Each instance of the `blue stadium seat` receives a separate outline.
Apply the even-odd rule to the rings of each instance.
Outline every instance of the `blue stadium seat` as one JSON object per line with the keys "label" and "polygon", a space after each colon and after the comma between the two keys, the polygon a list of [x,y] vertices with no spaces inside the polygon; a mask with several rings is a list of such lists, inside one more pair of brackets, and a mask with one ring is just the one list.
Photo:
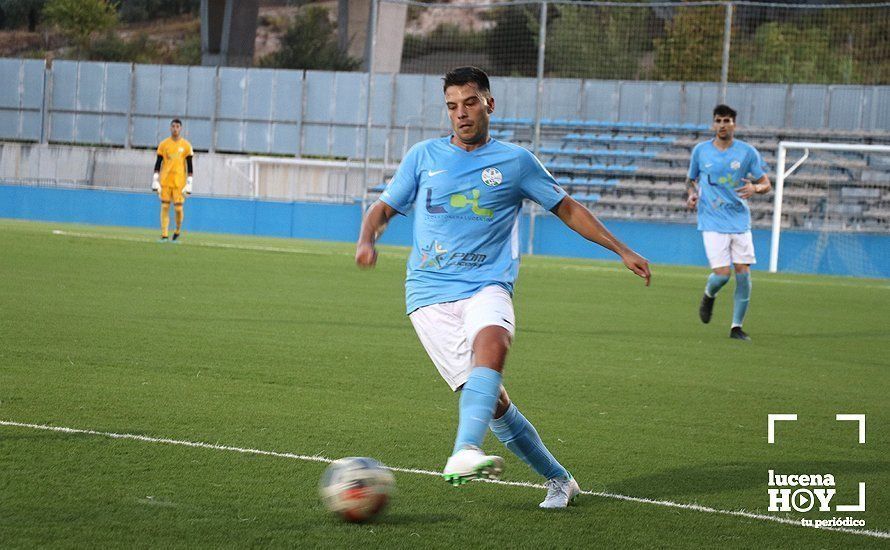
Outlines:
{"label": "blue stadium seat", "polygon": [[571,195],[574,199],[580,202],[597,202],[600,198],[600,194],[590,194],[576,193]]}

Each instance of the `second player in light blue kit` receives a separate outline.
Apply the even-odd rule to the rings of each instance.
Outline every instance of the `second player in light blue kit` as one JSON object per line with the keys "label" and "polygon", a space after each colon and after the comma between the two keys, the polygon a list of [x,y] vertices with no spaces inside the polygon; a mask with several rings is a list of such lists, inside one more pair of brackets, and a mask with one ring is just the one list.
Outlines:
{"label": "second player in light blue kit", "polygon": [[356,263],[361,267],[374,267],[377,257],[375,242],[392,216],[414,210],[413,246],[407,263],[406,302],[408,315],[427,353],[453,391],[461,390],[458,430],[452,454],[445,466],[442,477],[456,486],[476,477],[498,478],[503,468],[503,458],[481,452],[482,439],[489,428],[511,451],[547,480],[548,493],[540,507],[563,508],[581,491],[576,481],[546,448],[536,430],[511,401],[501,382],[505,360],[516,330],[512,299],[513,285],[519,269],[519,216],[524,198],[531,199],[553,213],[578,234],[618,254],[626,266],[649,283],[649,262],[616,239],[586,208],[567,195],[535,156],[521,147],[489,138],[489,120],[495,104],[485,72],[470,66],[450,71],[444,78],[445,101],[453,131],[452,136],[420,142],[409,151],[387,189],[365,215],[356,251]]}
{"label": "second player in light blue kit", "polygon": [[702,233],[706,254],[712,270],[699,306],[700,319],[706,324],[710,321],[717,292],[727,283],[730,277],[730,265],[734,268],[736,279],[733,314],[730,338],[751,341],[750,336],[741,329],[750,302],[751,286],[750,265],[756,263],[751,227],[751,217],[747,200],[755,194],[770,192],[771,184],[765,172],[760,154],[750,144],[734,139],[736,111],[725,105],[718,105],[713,112],[714,138],[696,145],[692,153],[687,179],[687,206],[698,210],[698,228]]}

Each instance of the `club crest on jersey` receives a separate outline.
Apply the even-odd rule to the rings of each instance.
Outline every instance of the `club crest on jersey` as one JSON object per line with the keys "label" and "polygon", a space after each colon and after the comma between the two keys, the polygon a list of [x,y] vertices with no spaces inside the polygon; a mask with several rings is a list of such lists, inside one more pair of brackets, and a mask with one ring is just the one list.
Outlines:
{"label": "club crest on jersey", "polygon": [[734,160],[730,165],[733,170],[737,170],[740,168],[741,164],[738,160]]}
{"label": "club crest on jersey", "polygon": [[483,170],[481,176],[482,181],[488,186],[493,187],[499,185],[503,182],[503,177],[501,172],[497,168],[493,167],[490,167]]}

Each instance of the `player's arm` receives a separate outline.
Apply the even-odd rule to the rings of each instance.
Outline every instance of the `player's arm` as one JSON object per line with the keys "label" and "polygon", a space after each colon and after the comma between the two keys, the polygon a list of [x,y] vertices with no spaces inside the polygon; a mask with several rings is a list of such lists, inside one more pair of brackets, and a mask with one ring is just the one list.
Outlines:
{"label": "player's arm", "polygon": [[698,184],[696,180],[687,177],[686,184],[686,190],[687,196],[686,203],[688,208],[693,210],[697,207],[698,197]]}
{"label": "player's arm", "polygon": [[183,190],[188,194],[192,194],[193,172],[193,156],[189,154],[186,158],[187,170],[187,175],[186,184]]}
{"label": "player's arm", "polygon": [[771,182],[765,173],[761,178],[754,182],[748,179],[743,179],[744,185],[736,189],[737,194],[743,199],[747,199],[751,197],[755,194],[766,194],[772,190]]}
{"label": "player's arm", "polygon": [[162,164],[163,158],[159,153],[156,158],[151,188],[156,192],[160,190],[159,178],[159,174]]}
{"label": "player's arm", "polygon": [[565,196],[552,211],[558,217],[570,228],[583,237],[618,254],[626,267],[645,280],[648,287],[651,276],[648,261],[627,246],[618,239],[586,208],[570,196]]}
{"label": "player's arm", "polygon": [[377,253],[375,246],[376,241],[385,230],[390,219],[398,213],[394,208],[382,201],[377,200],[368,210],[363,220],[356,249],[355,260],[357,265],[362,268],[371,268],[376,265]]}

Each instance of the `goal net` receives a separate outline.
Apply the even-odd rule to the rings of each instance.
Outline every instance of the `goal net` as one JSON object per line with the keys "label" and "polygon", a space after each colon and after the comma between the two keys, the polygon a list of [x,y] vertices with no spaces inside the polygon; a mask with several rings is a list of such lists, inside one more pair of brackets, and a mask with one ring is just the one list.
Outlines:
{"label": "goal net", "polygon": [[769,268],[771,272],[785,271],[878,277],[890,277],[890,180],[890,146],[853,143],[793,142],[783,141],[778,144]]}

